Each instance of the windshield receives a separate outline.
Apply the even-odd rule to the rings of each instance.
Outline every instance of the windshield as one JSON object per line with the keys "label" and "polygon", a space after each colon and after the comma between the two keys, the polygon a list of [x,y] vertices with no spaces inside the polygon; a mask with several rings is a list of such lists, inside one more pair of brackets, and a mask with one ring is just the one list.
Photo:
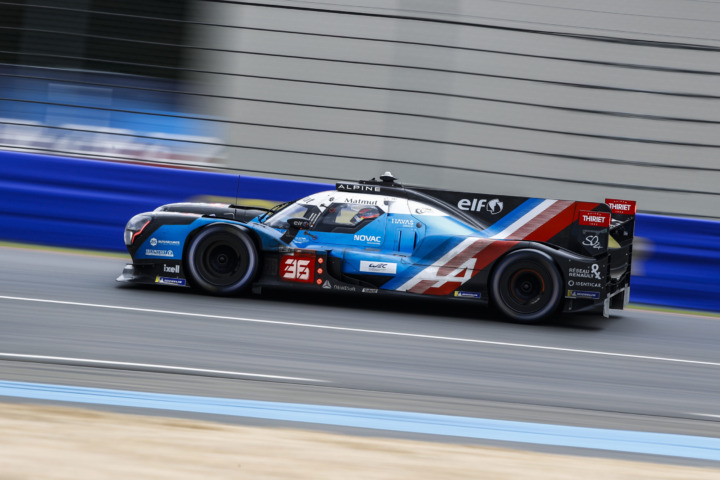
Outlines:
{"label": "windshield", "polygon": [[279,211],[270,217],[265,223],[267,225],[273,228],[282,229],[287,229],[289,226],[287,222],[290,218],[305,218],[309,219],[311,223],[316,219],[320,212],[319,208],[313,205],[294,203]]}
{"label": "windshield", "polygon": [[351,233],[358,230],[382,215],[385,212],[377,206],[373,205],[342,203],[333,203],[324,212],[314,229],[321,232],[328,232]]}

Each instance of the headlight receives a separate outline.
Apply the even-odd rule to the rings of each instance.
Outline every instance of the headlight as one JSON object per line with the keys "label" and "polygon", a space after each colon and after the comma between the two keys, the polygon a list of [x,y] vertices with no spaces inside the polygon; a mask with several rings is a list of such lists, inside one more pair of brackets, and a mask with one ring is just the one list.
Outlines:
{"label": "headlight", "polygon": [[124,237],[124,241],[126,246],[131,246],[137,236],[140,235],[153,218],[146,214],[141,214],[135,216],[130,219],[125,228]]}

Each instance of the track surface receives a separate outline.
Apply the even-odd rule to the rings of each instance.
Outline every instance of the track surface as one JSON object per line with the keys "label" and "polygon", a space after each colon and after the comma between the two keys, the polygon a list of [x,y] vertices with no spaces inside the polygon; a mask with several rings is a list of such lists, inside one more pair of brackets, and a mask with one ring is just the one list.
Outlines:
{"label": "track surface", "polygon": [[[0,354],[60,357],[56,359],[0,356],[0,379],[169,393],[424,412],[532,422],[720,437],[720,350],[720,319],[636,311],[617,312],[610,320],[589,316],[573,316],[553,325],[527,326],[502,323],[493,313],[465,304],[439,302],[381,301],[373,297],[358,299],[317,295],[310,298],[278,292],[258,298],[214,298],[179,290],[119,286],[114,280],[126,262],[122,259],[0,247]],[[190,371],[164,372],[158,365],[236,373]],[[66,358],[125,363],[93,364]]]}

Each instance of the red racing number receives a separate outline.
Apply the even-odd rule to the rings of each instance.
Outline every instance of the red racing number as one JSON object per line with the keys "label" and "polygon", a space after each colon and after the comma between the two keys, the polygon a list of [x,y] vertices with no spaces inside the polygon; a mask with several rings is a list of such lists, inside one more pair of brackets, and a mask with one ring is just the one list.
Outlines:
{"label": "red racing number", "polygon": [[315,267],[315,258],[308,257],[283,256],[280,265],[280,278],[287,281],[303,283],[309,283],[313,282],[313,274]]}

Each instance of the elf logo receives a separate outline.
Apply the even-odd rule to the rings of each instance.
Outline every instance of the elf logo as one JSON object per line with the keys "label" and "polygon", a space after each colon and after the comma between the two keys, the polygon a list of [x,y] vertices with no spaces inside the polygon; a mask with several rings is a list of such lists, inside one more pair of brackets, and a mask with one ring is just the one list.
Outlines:
{"label": "elf logo", "polygon": [[503,202],[496,198],[488,200],[489,199],[481,199],[473,198],[472,200],[468,199],[461,199],[456,206],[461,210],[479,212],[484,210],[493,215],[499,214],[503,209]]}

